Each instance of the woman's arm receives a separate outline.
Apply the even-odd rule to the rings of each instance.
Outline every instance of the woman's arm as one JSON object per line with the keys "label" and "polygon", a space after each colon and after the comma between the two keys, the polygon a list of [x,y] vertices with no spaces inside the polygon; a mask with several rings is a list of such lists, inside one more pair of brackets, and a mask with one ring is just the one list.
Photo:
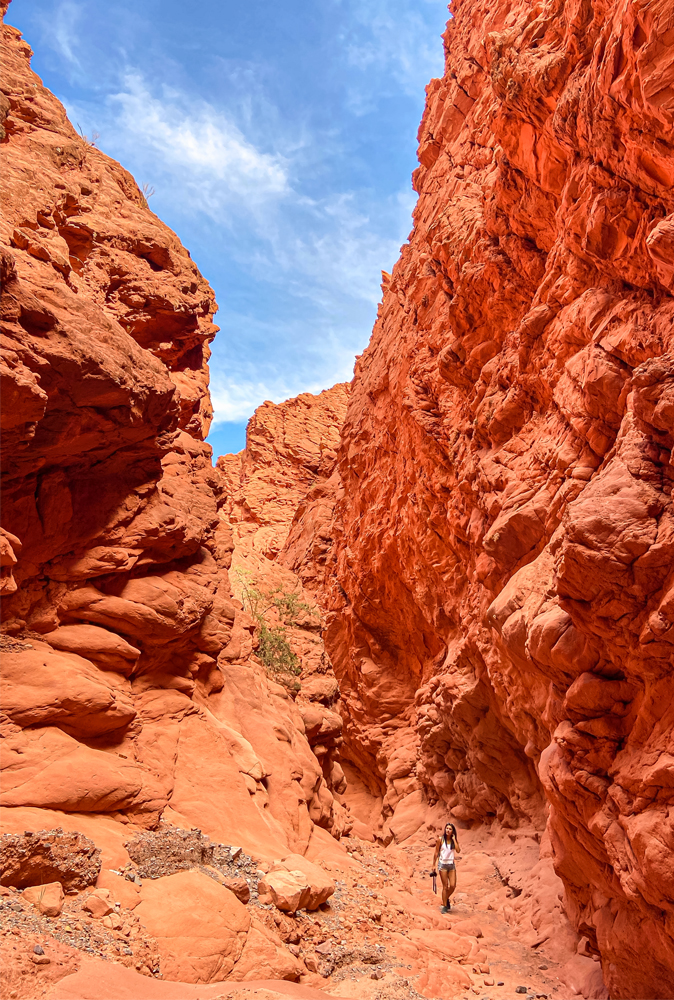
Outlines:
{"label": "woman's arm", "polygon": [[455,827],[453,827],[453,848],[457,854],[462,852],[459,845],[457,832]]}
{"label": "woman's arm", "polygon": [[439,856],[440,847],[442,838],[438,838],[436,842],[432,866],[433,870],[435,870],[437,865],[437,861]]}

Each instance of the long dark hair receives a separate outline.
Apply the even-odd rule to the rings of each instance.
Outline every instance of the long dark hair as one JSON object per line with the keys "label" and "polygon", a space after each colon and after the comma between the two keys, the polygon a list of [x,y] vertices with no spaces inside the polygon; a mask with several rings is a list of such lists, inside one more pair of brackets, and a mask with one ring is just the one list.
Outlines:
{"label": "long dark hair", "polygon": [[456,832],[456,828],[453,823],[448,822],[443,829],[443,842],[446,846],[448,844],[446,830],[449,825],[452,831],[450,837],[449,846],[451,847],[453,842],[456,842],[457,838]]}

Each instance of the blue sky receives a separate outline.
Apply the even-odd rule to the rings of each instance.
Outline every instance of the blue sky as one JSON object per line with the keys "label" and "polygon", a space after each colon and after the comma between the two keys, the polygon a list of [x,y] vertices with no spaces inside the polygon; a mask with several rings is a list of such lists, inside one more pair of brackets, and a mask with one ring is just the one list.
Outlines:
{"label": "blue sky", "polygon": [[216,292],[221,330],[213,345],[210,380],[216,418],[210,439],[216,454],[239,450],[245,443],[245,423],[256,407],[267,398],[277,402],[304,391],[315,392],[351,377],[354,358],[367,345],[380,296],[380,271],[391,269],[409,232],[414,198],[409,177],[416,164],[416,134],[423,108],[425,84],[443,71],[442,33],[448,14],[445,0],[192,0],[13,0],[7,19],[21,30],[35,51],[33,67],[87,134],[100,133],[96,144],[155,190],[150,206],[180,237]]}

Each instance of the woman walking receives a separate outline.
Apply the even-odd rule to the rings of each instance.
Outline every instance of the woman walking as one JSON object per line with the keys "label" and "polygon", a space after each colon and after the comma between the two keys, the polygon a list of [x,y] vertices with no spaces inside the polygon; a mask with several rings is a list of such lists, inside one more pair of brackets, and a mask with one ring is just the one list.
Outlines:
{"label": "woman walking", "polygon": [[455,861],[455,854],[460,853],[460,848],[456,828],[453,824],[448,822],[445,826],[443,834],[436,842],[433,863],[433,874],[435,874],[436,867],[440,874],[442,889],[442,901],[441,912],[448,913],[451,909],[450,898],[455,890],[457,881]]}

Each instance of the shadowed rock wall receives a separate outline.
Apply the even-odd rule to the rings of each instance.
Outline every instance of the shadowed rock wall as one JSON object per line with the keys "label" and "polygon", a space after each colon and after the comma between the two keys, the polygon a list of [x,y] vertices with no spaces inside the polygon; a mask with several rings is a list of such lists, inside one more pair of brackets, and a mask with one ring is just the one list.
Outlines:
{"label": "shadowed rock wall", "polygon": [[[667,997],[674,991],[674,835],[671,824],[674,627],[674,523],[672,506],[674,422],[674,159],[672,147],[674,116],[674,15],[669,2],[457,2],[446,33],[446,75],[430,84],[421,128],[413,231],[389,277],[370,345],[357,363],[331,497],[322,502],[321,519],[335,500],[333,571],[327,573],[332,612],[326,644],[341,685],[346,754],[383,802],[391,833],[405,836],[430,804],[443,803],[459,818],[547,827],[572,920],[601,956],[605,979],[614,997]],[[291,563],[298,571],[307,557],[296,551]]]}

